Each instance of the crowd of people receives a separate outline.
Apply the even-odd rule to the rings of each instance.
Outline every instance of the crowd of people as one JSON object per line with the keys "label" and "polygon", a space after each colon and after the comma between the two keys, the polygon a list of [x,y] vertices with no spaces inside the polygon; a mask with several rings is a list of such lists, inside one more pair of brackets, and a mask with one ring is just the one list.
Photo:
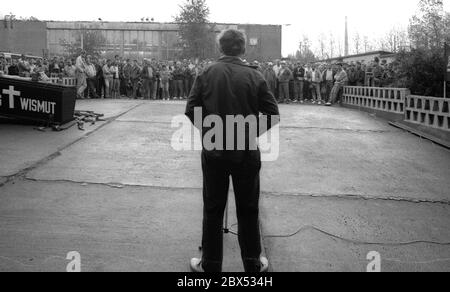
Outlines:
{"label": "crowd of people", "polygon": [[340,62],[334,64],[324,63],[314,63],[304,64],[294,61],[281,61],[261,63],[254,61],[253,63],[262,73],[267,81],[272,91],[276,93],[277,98],[280,103],[301,103],[310,102],[314,104],[318,104],[331,105],[339,100],[342,95],[342,88],[345,86],[362,86],[385,87],[399,87],[398,68],[397,63],[382,63],[377,57],[369,64],[358,62],[349,64]]}
{"label": "crowd of people", "polygon": [[191,60],[173,61],[161,61],[145,59],[141,62],[134,60],[121,58],[118,54],[112,59],[103,59],[88,55],[84,51],[76,58],[55,57],[51,59],[30,59],[23,55],[20,59],[7,59],[0,54],[0,74],[24,77],[32,77],[45,81],[54,78],[73,78],[77,80],[77,97],[81,99],[88,98],[119,98],[126,97],[136,99],[186,99],[189,93],[196,75],[213,60],[207,60],[196,62]]}
{"label": "crowd of people", "polygon": [[101,60],[92,57],[83,52],[77,58],[74,63],[78,87],[78,97],[83,98],[87,96],[91,98],[113,98],[126,97],[134,99],[141,99],[154,100],[159,99],[166,100],[187,98],[196,76],[210,61],[195,62],[186,59],[181,61],[158,61],[155,59],[144,59],[141,63],[137,60],[123,59],[117,55],[113,59]]}
{"label": "crowd of people", "polygon": [[[141,62],[137,60],[125,59],[117,55],[112,59],[103,59],[91,56],[82,51],[77,58],[55,57],[49,60],[45,59],[30,59],[23,55],[20,59],[7,60],[4,56],[0,54],[0,74],[25,77],[31,77],[41,80],[53,78],[73,78],[77,80],[77,94],[79,99],[90,98],[123,98],[157,100],[187,99],[196,76],[214,60],[208,60],[196,61],[192,60],[164,61],[145,59]],[[267,62],[254,61],[248,64],[253,66],[263,74],[270,88],[280,103],[304,103],[308,102],[320,105],[331,105],[340,100],[343,86],[364,86],[387,87],[396,85],[396,63],[382,63],[376,57],[370,64],[354,63],[319,64],[315,63],[303,64],[294,60]]]}

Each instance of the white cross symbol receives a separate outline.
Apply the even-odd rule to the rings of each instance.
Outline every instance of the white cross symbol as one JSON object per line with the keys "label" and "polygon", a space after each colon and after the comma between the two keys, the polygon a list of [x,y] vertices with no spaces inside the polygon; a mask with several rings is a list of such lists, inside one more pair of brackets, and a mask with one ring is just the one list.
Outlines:
{"label": "white cross symbol", "polygon": [[[21,92],[20,91],[16,91],[14,90],[14,86],[9,86],[9,89],[3,89],[2,93],[6,95],[9,95],[9,107],[10,109],[14,109],[14,97],[16,96],[20,96],[21,94]],[[0,107],[2,104],[2,99],[0,95]]]}

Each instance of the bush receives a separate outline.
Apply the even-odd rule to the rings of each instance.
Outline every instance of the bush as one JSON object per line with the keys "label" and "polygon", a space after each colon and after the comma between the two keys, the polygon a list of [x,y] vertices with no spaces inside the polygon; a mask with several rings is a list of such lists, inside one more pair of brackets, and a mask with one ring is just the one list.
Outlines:
{"label": "bush", "polygon": [[444,71],[445,73],[446,64],[443,49],[414,49],[410,52],[402,52],[398,54],[397,60],[399,67],[398,78],[405,80],[405,86],[411,90],[412,94],[428,96],[443,97]]}

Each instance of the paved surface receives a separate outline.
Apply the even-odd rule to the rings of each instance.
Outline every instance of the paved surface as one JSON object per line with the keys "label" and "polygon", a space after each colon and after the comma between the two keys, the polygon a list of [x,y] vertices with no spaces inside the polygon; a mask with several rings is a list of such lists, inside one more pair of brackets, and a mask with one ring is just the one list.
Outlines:
{"label": "paved surface", "polygon": [[[0,130],[2,141],[0,148],[0,177],[6,177],[14,175],[22,170],[32,166],[41,160],[55,153],[70,144],[84,137],[88,134],[95,130],[105,123],[98,123],[95,125],[86,125],[86,131],[80,131],[75,127],[57,134],[50,131],[44,133],[39,131],[35,130],[33,126],[26,126],[6,124],[0,124]],[[76,109],[83,110],[89,110],[103,113],[106,119],[113,119],[136,106],[140,104],[139,102],[127,102],[118,100],[113,102],[104,103],[97,101],[86,101],[78,105]]]}
{"label": "paved surface", "polygon": [[[84,133],[74,128],[62,133],[34,131],[30,126],[0,125],[0,271],[66,271],[68,251],[78,251],[81,255],[82,271],[187,271],[189,258],[198,254],[201,232],[201,182],[199,152],[175,152],[170,146],[172,116],[185,110],[182,102],[119,101],[85,101],[77,103],[77,108],[105,113],[108,120],[88,127]],[[382,271],[450,271],[450,151],[392,127],[385,121],[355,110],[314,106],[282,105],[280,156],[276,162],[263,163],[261,216],[264,248],[274,271],[366,271],[368,251],[378,251],[382,257]],[[225,271],[242,271],[237,240],[234,235],[225,235]],[[230,225],[236,229],[232,199],[230,206]]]}

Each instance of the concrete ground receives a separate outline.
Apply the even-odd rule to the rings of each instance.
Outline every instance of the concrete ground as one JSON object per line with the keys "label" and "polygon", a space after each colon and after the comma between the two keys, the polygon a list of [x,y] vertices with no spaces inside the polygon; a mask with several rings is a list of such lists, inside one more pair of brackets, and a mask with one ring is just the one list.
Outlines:
{"label": "concrete ground", "polygon": [[[197,151],[178,152],[171,149],[170,138],[176,129],[171,128],[172,116],[184,113],[184,103],[113,100],[79,101],[76,108],[104,113],[108,121],[86,126],[84,133],[75,128],[62,132],[38,132],[32,126],[0,124],[0,255],[0,271],[66,271],[68,252],[77,251],[81,256],[82,271],[188,271],[188,259],[199,254],[202,215],[200,159]],[[365,271],[368,264],[367,254],[373,250],[381,254],[381,271],[450,271],[450,151],[390,126],[385,121],[355,110],[302,105],[281,105],[282,118],[279,160],[264,163],[262,173],[261,221],[264,249],[274,271]],[[224,271],[242,271],[237,240],[234,235],[225,235]],[[236,230],[233,203],[231,199],[229,225]]]}

